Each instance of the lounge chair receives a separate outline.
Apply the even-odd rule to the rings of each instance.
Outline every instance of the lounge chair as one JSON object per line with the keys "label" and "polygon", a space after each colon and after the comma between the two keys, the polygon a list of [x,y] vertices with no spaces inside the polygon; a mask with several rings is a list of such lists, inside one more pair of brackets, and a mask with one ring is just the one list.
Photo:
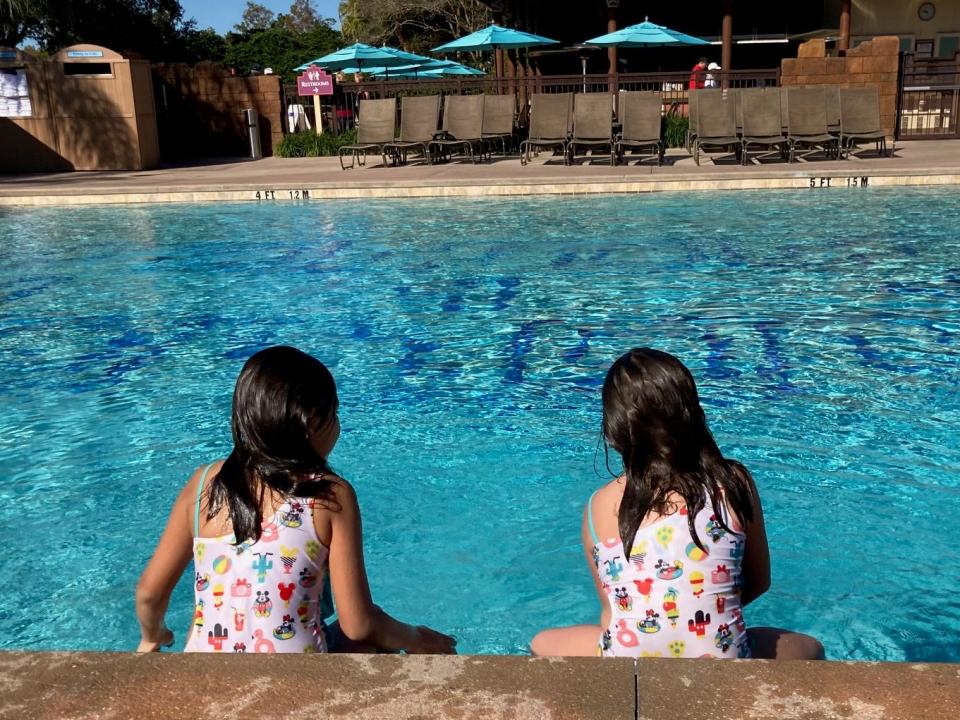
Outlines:
{"label": "lounge chair", "polygon": [[823,88],[817,87],[796,88],[791,86],[788,90],[788,134],[789,162],[795,161],[797,147],[805,147],[809,149],[804,155],[808,155],[817,150],[822,150],[828,157],[838,155],[839,139],[829,132],[827,120],[827,98]]}
{"label": "lounge chair", "polygon": [[440,95],[428,95],[426,96],[404,96],[401,105],[400,137],[384,146],[385,152],[391,154],[395,164],[405,163],[407,152],[411,150],[421,150],[428,164],[431,162],[429,145],[433,140],[437,130],[440,106]]}
{"label": "lounge chair", "polygon": [[564,164],[569,164],[568,153],[568,144],[572,119],[572,109],[573,97],[572,93],[533,93],[531,97],[530,121],[528,138],[520,145],[521,164],[525,165],[530,161],[531,149],[536,148],[559,148],[563,152]]}
{"label": "lounge chair", "polygon": [[574,123],[572,136],[568,144],[570,159],[574,159],[578,147],[598,148],[609,147],[611,167],[616,164],[615,142],[613,135],[613,96],[605,92],[597,93],[577,93],[574,98]]}
{"label": "lounge chair", "polygon": [[455,150],[463,151],[473,163],[477,162],[475,149],[482,159],[483,149],[482,127],[485,95],[480,94],[474,95],[450,95],[446,97],[444,107],[443,134],[428,145],[432,154],[442,156]]}
{"label": "lounge chair", "polygon": [[782,132],[781,105],[780,93],[777,88],[743,88],[740,93],[743,123],[741,160],[745,166],[748,161],[748,153],[751,146],[759,146],[766,149],[758,158],[771,155],[774,149],[784,158],[786,154],[787,139]]}
{"label": "lounge chair", "polygon": [[823,87],[826,102],[827,122],[828,132],[839,137],[840,127],[840,90],[839,86],[831,85]]}
{"label": "lounge chair", "polygon": [[878,87],[870,87],[842,89],[840,93],[840,139],[841,153],[845,152],[848,159],[858,140],[875,141],[878,153],[887,154],[886,135],[880,126],[879,97]]}
{"label": "lounge chair", "polygon": [[743,123],[743,115],[741,95],[742,88],[731,88],[725,91],[724,97],[729,101],[733,101],[735,112],[735,121],[736,133],[738,136],[742,135]]}
{"label": "lounge chair", "polygon": [[342,170],[347,168],[344,163],[344,154],[351,153],[351,169],[357,164],[365,166],[367,152],[375,151],[381,154],[383,165],[388,165],[384,146],[394,141],[396,130],[396,98],[387,99],[364,99],[360,101],[357,143],[340,147],[338,152]]}
{"label": "lounge chair", "polygon": [[693,147],[693,142],[697,133],[697,109],[696,98],[701,90],[690,90],[688,93],[688,105],[687,109],[688,117],[688,126],[686,135],[685,146],[688,152],[692,155]]}
{"label": "lounge chair", "polygon": [[514,124],[516,113],[516,100],[513,94],[487,95],[484,102],[483,113],[482,136],[488,144],[499,142],[502,152],[506,154],[508,142],[512,148],[514,135]]}
{"label": "lounge chair", "polygon": [[665,148],[661,135],[662,117],[662,96],[660,92],[644,91],[624,91],[619,94],[619,114],[622,126],[622,130],[616,142],[616,156],[619,161],[624,160],[624,148],[652,148],[658,165],[662,165]]}
{"label": "lounge chair", "polygon": [[723,97],[723,90],[698,91],[697,108],[697,134],[693,141],[694,162],[699,165],[700,150],[704,148],[734,148],[734,154],[738,156],[741,146],[740,140],[736,133],[736,110],[734,100]]}

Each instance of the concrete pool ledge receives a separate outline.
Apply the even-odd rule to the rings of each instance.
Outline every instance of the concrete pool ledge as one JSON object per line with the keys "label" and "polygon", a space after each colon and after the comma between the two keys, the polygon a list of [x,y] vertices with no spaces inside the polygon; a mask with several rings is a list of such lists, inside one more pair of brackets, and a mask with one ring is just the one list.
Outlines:
{"label": "concrete pool ledge", "polygon": [[37,718],[260,718],[321,717],[334,719],[485,720],[717,720],[725,718],[900,720],[952,718],[960,707],[960,664],[928,664],[677,660],[669,659],[539,659],[510,656],[325,656],[277,655],[255,658],[233,655],[0,652],[0,717]]}
{"label": "concrete pool ledge", "polygon": [[59,173],[40,175],[0,176],[0,206],[42,206],[162,202],[296,202],[339,199],[450,197],[465,198],[664,192],[700,192],[755,189],[810,190],[843,189],[853,192],[865,186],[960,185],[960,141],[916,141],[899,146],[895,158],[865,157],[841,161],[820,161],[742,166],[707,162],[698,167],[683,151],[673,151],[664,167],[630,165],[613,168],[600,161],[565,168],[557,159],[544,154],[528,167],[521,167],[517,158],[498,158],[480,165],[456,162],[428,166],[417,164],[388,169],[371,157],[371,166],[342,171],[336,158],[265,159],[256,161],[222,161],[136,172]]}

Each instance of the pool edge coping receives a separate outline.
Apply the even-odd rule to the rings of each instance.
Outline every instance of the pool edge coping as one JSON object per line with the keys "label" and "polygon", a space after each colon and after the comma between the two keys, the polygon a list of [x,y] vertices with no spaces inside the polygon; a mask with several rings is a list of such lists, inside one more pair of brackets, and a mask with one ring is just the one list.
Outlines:
{"label": "pool edge coping", "polygon": [[895,172],[858,167],[849,171],[828,170],[785,173],[765,173],[746,177],[691,175],[668,178],[645,177],[534,179],[529,181],[516,179],[444,181],[411,179],[385,182],[310,183],[285,181],[281,178],[272,183],[189,184],[176,182],[167,187],[155,185],[124,191],[108,187],[99,191],[60,186],[19,188],[0,193],[0,207],[39,207],[111,204],[232,202],[428,198],[469,198],[535,196],[563,196],[778,189],[793,190],[876,187],[935,186],[960,185],[960,172],[957,168],[927,169],[921,172]]}

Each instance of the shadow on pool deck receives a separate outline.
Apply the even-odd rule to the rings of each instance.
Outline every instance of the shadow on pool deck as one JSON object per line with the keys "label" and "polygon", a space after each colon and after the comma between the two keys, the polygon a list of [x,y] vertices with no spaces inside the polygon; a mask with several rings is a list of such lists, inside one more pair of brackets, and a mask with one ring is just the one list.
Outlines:
{"label": "shadow on pool deck", "polygon": [[318,717],[338,719],[413,720],[481,719],[486,720],[713,720],[737,718],[900,720],[953,718],[960,704],[960,665],[932,664],[677,660],[669,659],[543,659],[497,656],[324,656],[278,655],[254,658],[232,655],[81,653],[18,653],[0,653],[0,717],[37,718],[259,718]]}
{"label": "shadow on pool deck", "polygon": [[457,161],[429,166],[417,162],[401,167],[385,167],[378,164],[342,171],[336,158],[268,158],[256,161],[203,162],[191,165],[132,172],[61,173],[0,176],[0,205],[103,203],[111,202],[273,200],[300,199],[305,189],[312,198],[559,194],[765,188],[793,188],[826,187],[832,178],[832,187],[859,187],[863,177],[873,184],[960,184],[960,141],[915,141],[901,144],[894,158],[866,156],[849,160],[817,160],[806,162],[743,166],[706,163],[698,167],[683,150],[673,151],[665,167],[632,164],[613,168],[600,161],[567,167],[546,152],[530,165],[522,168],[517,157],[495,158],[492,163],[473,164]]}

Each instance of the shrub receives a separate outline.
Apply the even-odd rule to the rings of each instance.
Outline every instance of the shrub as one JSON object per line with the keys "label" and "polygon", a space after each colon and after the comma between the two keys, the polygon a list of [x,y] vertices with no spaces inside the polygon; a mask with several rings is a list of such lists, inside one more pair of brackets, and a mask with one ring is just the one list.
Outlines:
{"label": "shrub", "polygon": [[664,116],[662,133],[667,147],[675,148],[684,146],[689,125],[689,117],[671,113]]}
{"label": "shrub", "polygon": [[335,156],[341,146],[356,142],[356,129],[351,129],[338,135],[330,133],[318,135],[313,131],[299,132],[284,135],[275,149],[275,155],[279,157],[314,157]]}

